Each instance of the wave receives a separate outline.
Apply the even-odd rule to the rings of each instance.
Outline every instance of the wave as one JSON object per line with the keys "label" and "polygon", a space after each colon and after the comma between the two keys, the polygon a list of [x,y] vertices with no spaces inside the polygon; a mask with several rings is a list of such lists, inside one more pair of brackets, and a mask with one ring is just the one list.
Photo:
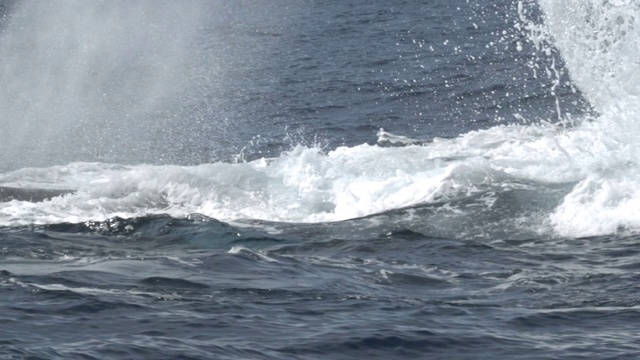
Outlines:
{"label": "wave", "polygon": [[[160,165],[124,165],[80,162],[45,168],[27,168],[0,174],[0,185],[14,194],[0,198],[0,226],[97,222],[115,218],[136,218],[162,213],[178,219],[196,213],[223,221],[259,220],[289,223],[318,223],[344,221],[427,204],[457,204],[455,211],[465,211],[465,201],[484,193],[504,193],[519,187],[530,187],[541,200],[528,214],[538,213],[527,226],[547,229],[559,236],[592,236],[640,229],[640,170],[637,160],[640,152],[636,139],[640,114],[636,99],[640,95],[637,55],[640,32],[637,22],[640,17],[640,6],[629,0],[571,0],[565,1],[539,0],[543,24],[527,19],[527,8],[532,2],[519,2],[520,19],[539,51],[552,57],[561,56],[575,85],[585,94],[598,114],[575,120],[572,126],[549,124],[503,125],[480,131],[473,131],[452,139],[413,139],[380,130],[377,144],[339,147],[327,152],[319,147],[298,145],[276,157],[236,163],[217,162],[192,166]],[[490,202],[482,206],[491,221],[518,220],[515,216],[498,211]],[[561,195],[549,189],[565,184],[574,188]],[[559,78],[552,60],[548,73]],[[562,197],[551,200],[549,193]]]}
{"label": "wave", "polygon": [[640,110],[637,99],[640,94],[638,51],[640,43],[640,4],[630,0],[579,0],[558,1],[539,0],[539,5],[543,12],[544,26],[540,27],[536,39],[540,48],[556,48],[567,67],[571,80],[585,95],[598,114],[590,121],[584,122],[566,135],[573,137],[573,143],[591,156],[593,160],[582,165],[587,169],[583,177],[550,216],[552,224],[563,234],[577,236],[610,234],[626,230],[635,230],[640,227],[639,216],[640,194],[637,190],[640,184],[640,174],[637,162],[640,151],[636,139],[640,131]]}
{"label": "wave", "polygon": [[297,146],[277,157],[240,163],[216,163],[193,166],[144,165],[128,166],[99,163],[75,163],[47,168],[31,168],[0,174],[0,186],[24,189],[49,189],[60,194],[36,203],[25,199],[8,199],[0,204],[0,225],[9,226],[100,221],[115,217],[132,218],[153,214],[165,214],[179,218],[195,213],[224,221],[255,219],[280,222],[315,223],[346,220],[424,204],[444,204],[491,191],[502,192],[529,184],[563,184],[577,181],[589,174],[589,169],[583,165],[594,161],[588,150],[576,146],[570,134],[552,125],[528,126],[513,125],[468,133],[454,139],[437,139],[419,144],[412,140],[385,133],[380,133],[380,143],[405,141],[404,146],[361,145],[352,147],[342,147],[326,152],[316,147]]}

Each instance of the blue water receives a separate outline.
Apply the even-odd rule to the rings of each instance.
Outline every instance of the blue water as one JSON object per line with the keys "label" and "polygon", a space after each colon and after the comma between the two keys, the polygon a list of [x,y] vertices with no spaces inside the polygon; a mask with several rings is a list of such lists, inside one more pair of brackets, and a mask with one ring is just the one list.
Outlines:
{"label": "blue water", "polygon": [[[0,359],[535,359],[636,359],[640,351],[636,328],[640,318],[637,204],[634,148],[623,135],[636,129],[621,120],[634,115],[633,107],[622,107],[615,120],[622,134],[603,134],[597,126],[609,119],[601,97],[592,102],[574,81],[565,44],[555,49],[551,35],[539,43],[531,29],[544,25],[543,9],[534,1],[325,1],[231,2],[49,3],[25,0],[5,3],[0,33],[1,123],[3,127],[0,168]],[[615,6],[593,0],[591,6]]]}

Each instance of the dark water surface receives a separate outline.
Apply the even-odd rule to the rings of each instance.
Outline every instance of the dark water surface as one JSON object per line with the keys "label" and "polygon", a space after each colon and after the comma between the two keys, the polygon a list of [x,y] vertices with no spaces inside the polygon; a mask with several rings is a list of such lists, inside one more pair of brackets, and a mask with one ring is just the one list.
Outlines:
{"label": "dark water surface", "polygon": [[406,229],[377,228],[353,233],[354,223],[319,226],[289,227],[277,236],[232,228],[222,223],[154,217],[125,222],[139,230],[128,233],[124,224],[100,224],[103,230],[91,231],[83,226],[54,226],[33,231],[3,231],[3,270],[0,275],[3,301],[3,353],[9,357],[56,358],[411,358],[552,358],[565,357],[632,358],[639,349],[634,339],[638,316],[637,236],[553,240],[462,240],[439,238]]}
{"label": "dark water surface", "polygon": [[[585,118],[597,124],[595,111],[569,78],[557,49],[534,46],[516,1],[437,1],[367,1],[181,2],[177,8],[164,2],[117,3],[61,2],[54,8],[43,2],[19,1],[4,9],[0,63],[5,84],[2,116],[4,160],[0,183],[0,359],[636,359],[640,352],[637,330],[640,319],[640,238],[633,215],[633,161],[617,163],[621,152],[600,152],[620,145],[574,123]],[[52,48],[21,32],[26,23],[44,39],[63,39]],[[539,24],[542,12],[534,2],[522,3],[529,17]]]}

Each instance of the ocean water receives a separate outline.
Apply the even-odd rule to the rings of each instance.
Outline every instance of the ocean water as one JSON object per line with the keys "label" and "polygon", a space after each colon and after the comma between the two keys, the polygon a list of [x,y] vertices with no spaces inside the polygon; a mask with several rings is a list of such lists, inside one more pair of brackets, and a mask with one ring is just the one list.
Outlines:
{"label": "ocean water", "polygon": [[0,359],[636,359],[640,353],[640,256],[640,167],[638,163],[640,6],[633,0],[239,1],[55,1],[17,0],[0,4]]}

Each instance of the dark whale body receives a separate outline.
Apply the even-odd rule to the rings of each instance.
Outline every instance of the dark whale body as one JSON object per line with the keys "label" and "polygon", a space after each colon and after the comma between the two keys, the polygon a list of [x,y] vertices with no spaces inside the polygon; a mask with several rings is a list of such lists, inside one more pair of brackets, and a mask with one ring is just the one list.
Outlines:
{"label": "dark whale body", "polygon": [[4,187],[0,186],[0,202],[6,202],[15,200],[19,201],[40,202],[59,196],[71,193],[74,191],[68,190],[37,189],[28,189],[9,187]]}

